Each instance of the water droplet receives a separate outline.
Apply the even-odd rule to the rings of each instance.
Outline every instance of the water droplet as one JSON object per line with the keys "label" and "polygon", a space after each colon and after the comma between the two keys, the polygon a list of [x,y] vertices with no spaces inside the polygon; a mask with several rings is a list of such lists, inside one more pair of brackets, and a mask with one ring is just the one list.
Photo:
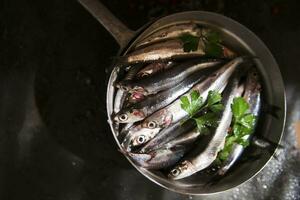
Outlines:
{"label": "water droplet", "polygon": [[267,189],[267,185],[264,184],[263,187],[265,189]]}

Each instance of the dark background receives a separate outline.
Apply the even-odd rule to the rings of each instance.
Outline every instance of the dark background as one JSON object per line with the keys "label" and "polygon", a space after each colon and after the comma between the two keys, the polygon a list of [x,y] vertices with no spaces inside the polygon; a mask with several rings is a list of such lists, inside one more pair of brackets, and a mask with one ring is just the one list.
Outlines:
{"label": "dark background", "polygon": [[[32,0],[22,1],[0,0],[0,199],[7,200],[70,200],[117,199],[202,199],[202,197],[183,196],[165,190],[146,179],[133,168],[118,151],[108,126],[105,107],[106,83],[106,69],[118,51],[118,45],[104,28],[75,0]],[[260,37],[269,48],[278,62],[288,89],[288,99],[290,103],[299,97],[295,93],[299,90],[300,28],[300,10],[299,1],[295,0],[168,0],[146,1],[140,0],[105,0],[101,1],[122,21],[132,29],[136,30],[150,20],[175,12],[189,10],[205,10],[217,12],[232,18],[243,24]],[[269,190],[258,191],[256,199],[299,199],[299,170],[295,172],[285,169],[286,175],[292,174],[296,182],[281,195],[274,193],[274,188],[280,189],[289,183],[289,178],[270,183],[276,186]],[[243,188],[227,193],[228,198],[238,198],[241,191],[247,191],[242,194],[251,199],[251,187],[256,184],[260,184],[260,180],[254,180]],[[222,194],[203,198],[212,199],[223,199]],[[286,195],[292,190],[292,196]],[[295,109],[290,106],[290,112]],[[291,143],[292,150],[296,151]]]}

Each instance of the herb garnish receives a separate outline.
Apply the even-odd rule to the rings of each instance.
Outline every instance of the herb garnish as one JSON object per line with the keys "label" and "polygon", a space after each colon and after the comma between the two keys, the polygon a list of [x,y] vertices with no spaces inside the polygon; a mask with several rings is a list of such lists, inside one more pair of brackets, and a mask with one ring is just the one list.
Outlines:
{"label": "herb garnish", "polygon": [[189,34],[184,34],[178,38],[183,42],[183,46],[184,52],[188,52],[195,51],[198,49],[198,45],[200,38]]}
{"label": "herb garnish", "polygon": [[254,125],[256,120],[256,116],[252,115],[254,114],[249,113],[249,104],[242,97],[238,97],[233,100],[231,107],[233,115],[233,119],[231,127],[231,134],[229,134],[226,138],[225,144],[223,149],[218,155],[218,159],[222,161],[227,159],[229,155],[232,150],[233,145],[236,143],[246,147],[249,145],[249,141],[245,138],[246,135],[250,135],[254,130]]}
{"label": "herb garnish", "polygon": [[212,31],[208,33],[206,37],[205,48],[205,50],[204,50],[207,56],[216,57],[220,57],[222,55],[223,49],[221,45],[220,44],[222,41],[219,33],[214,31]]}
{"label": "herb garnish", "polygon": [[[180,98],[181,102],[181,108],[185,110],[189,115],[189,117],[194,119],[197,125],[198,130],[205,133],[207,132],[209,127],[213,127],[217,126],[217,115],[224,107],[221,103],[222,98],[221,94],[215,91],[209,91],[208,97],[206,102],[203,102],[203,98],[200,95],[198,91],[195,90],[191,92],[190,97],[190,101],[187,95]],[[204,109],[206,110],[205,114],[199,117],[194,117],[197,113]]]}

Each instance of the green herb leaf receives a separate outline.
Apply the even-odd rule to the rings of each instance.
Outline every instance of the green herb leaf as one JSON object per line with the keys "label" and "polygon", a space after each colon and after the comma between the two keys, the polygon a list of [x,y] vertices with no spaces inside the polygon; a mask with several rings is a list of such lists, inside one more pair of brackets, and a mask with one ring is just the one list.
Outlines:
{"label": "green herb leaf", "polygon": [[251,130],[251,129],[254,125],[256,118],[253,114],[246,114],[240,118],[238,122],[244,127]]}
{"label": "green herb leaf", "polygon": [[190,106],[190,102],[187,96],[183,96],[180,98],[181,102],[181,108],[186,111],[187,111],[189,106]]}
{"label": "green herb leaf", "polygon": [[207,101],[207,105],[210,106],[214,105],[215,104],[220,102],[222,98],[221,94],[219,92],[213,91],[209,91]]}
{"label": "green herb leaf", "polygon": [[224,105],[220,103],[218,104],[212,105],[210,108],[211,111],[215,113],[218,113],[222,111],[223,109],[224,111]]}
{"label": "green herb leaf", "polygon": [[210,57],[221,57],[223,52],[223,49],[221,45],[214,43],[207,43],[205,46],[205,50],[204,50],[206,55]]}
{"label": "green herb leaf", "polygon": [[244,115],[249,108],[249,107],[248,103],[243,99],[245,98],[239,97],[235,98],[234,97],[233,104],[231,106],[232,112],[235,120],[239,119],[242,115]]}
{"label": "green herb leaf", "polygon": [[[194,119],[197,125],[198,130],[203,134],[208,134],[209,132],[209,128],[218,126],[217,125],[218,115],[218,113],[224,109],[224,106],[220,103],[222,98],[221,94],[217,92],[213,91],[209,91],[208,97],[206,102],[203,102],[203,100],[198,91],[195,90],[190,93],[190,99],[188,96],[184,96],[180,98],[181,102],[181,108],[185,110],[189,115],[189,117]],[[204,108],[206,112],[202,116],[193,118],[194,115]]]}
{"label": "green herb leaf", "polygon": [[194,118],[195,122],[196,120],[197,127],[199,131],[202,131],[203,128],[212,127],[216,127],[217,125],[217,115],[215,113],[209,112],[197,118]]}
{"label": "green herb leaf", "polygon": [[183,42],[183,46],[184,52],[188,52],[195,51],[198,49],[199,37],[193,36],[189,34],[185,34],[179,37],[179,39]]}
{"label": "green herb leaf", "polygon": [[219,32],[214,31],[210,31],[207,35],[207,37],[206,35],[208,41],[211,43],[220,43],[221,41],[221,37],[219,33]]}
{"label": "green herb leaf", "polygon": [[181,108],[185,110],[189,115],[191,117],[196,114],[199,109],[203,106],[203,102],[202,98],[199,93],[195,90],[191,92],[190,96],[191,102],[188,97],[189,96],[184,96],[180,98],[181,102]]}
{"label": "green herb leaf", "polygon": [[222,55],[223,51],[223,49],[221,45],[220,46],[221,40],[221,38],[219,33],[214,31],[210,31],[206,36],[205,52],[207,56],[214,57],[220,57]]}

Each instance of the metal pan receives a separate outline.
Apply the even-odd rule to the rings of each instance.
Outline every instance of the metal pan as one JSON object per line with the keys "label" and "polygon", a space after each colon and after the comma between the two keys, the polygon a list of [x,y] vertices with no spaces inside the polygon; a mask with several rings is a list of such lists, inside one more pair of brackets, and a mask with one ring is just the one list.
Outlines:
{"label": "metal pan", "polygon": [[[80,0],[78,1],[106,28],[116,40],[120,46],[119,56],[127,53],[137,42],[158,29],[173,24],[177,24],[192,21],[208,26],[219,31],[228,45],[243,54],[258,56],[259,60],[256,64],[263,78],[264,96],[265,104],[277,107],[278,111],[275,117],[267,113],[263,113],[256,134],[264,137],[276,143],[280,143],[285,122],[286,112],[286,103],[284,87],[280,71],[274,58],[268,49],[258,37],[245,27],[233,20],[218,14],[200,11],[183,12],[164,17],[152,23],[146,25],[137,31],[133,31],[129,29],[116,18],[97,0]],[[177,181],[168,180],[162,173],[144,169],[136,165],[128,158],[129,162],[141,173],[150,180],[165,188],[178,193],[199,195],[204,194],[210,194],[225,191],[237,186],[249,180],[258,173],[259,173],[272,157],[276,151],[268,152],[251,146],[245,153],[245,157],[249,154],[260,155],[257,159],[240,163],[219,181],[209,186],[206,185],[207,177],[203,174],[199,173],[189,178]],[[113,125],[111,115],[113,112],[113,104],[115,92],[113,85],[119,74],[120,68],[112,66],[107,88],[107,107],[108,123],[110,124],[111,130],[117,143],[120,148],[120,144],[117,138],[117,131]]]}

